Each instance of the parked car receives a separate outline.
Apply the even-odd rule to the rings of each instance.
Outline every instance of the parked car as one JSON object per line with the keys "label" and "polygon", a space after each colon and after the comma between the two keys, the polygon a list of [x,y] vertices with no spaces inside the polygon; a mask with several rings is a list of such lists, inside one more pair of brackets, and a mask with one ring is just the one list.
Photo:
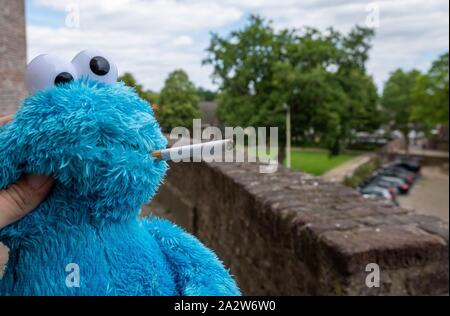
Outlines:
{"label": "parked car", "polygon": [[391,193],[390,193],[388,189],[383,188],[371,185],[365,187],[360,189],[360,193],[365,197],[367,198],[374,197],[379,197],[392,202],[396,204],[395,196]]}
{"label": "parked car", "polygon": [[397,187],[400,193],[403,194],[407,193],[409,191],[410,187],[410,185],[404,179],[393,176],[385,175],[379,175],[375,178],[377,179],[388,182]]}
{"label": "parked car", "polygon": [[406,159],[401,160],[395,163],[395,166],[401,167],[412,172],[416,173],[416,174],[420,172],[421,168],[420,160],[416,158],[410,158],[406,160]]}
{"label": "parked car", "polygon": [[420,175],[420,161],[417,159],[403,159],[385,166],[376,171],[368,178],[363,181],[359,186],[359,190],[365,197],[369,198],[380,197],[392,201],[396,204],[396,196],[399,194],[407,194],[415,181]]}
{"label": "parked car", "polygon": [[399,178],[403,179],[406,182],[410,185],[414,182],[415,176],[409,172],[409,171],[394,167],[386,167],[382,169],[381,169],[374,174],[377,176],[387,176]]}
{"label": "parked car", "polygon": [[400,192],[400,190],[397,185],[389,181],[384,180],[375,178],[375,179],[372,180],[369,185],[372,185],[387,189],[388,189],[390,193],[394,195],[398,195]]}

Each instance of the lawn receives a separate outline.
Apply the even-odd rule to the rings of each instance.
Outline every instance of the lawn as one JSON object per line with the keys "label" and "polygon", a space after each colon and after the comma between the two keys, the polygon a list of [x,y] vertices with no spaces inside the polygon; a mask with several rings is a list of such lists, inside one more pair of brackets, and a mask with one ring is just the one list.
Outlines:
{"label": "lawn", "polygon": [[329,153],[325,150],[293,148],[291,154],[291,165],[292,169],[296,169],[315,175],[321,175],[339,165],[355,157],[355,154],[342,154],[338,156],[330,158]]}

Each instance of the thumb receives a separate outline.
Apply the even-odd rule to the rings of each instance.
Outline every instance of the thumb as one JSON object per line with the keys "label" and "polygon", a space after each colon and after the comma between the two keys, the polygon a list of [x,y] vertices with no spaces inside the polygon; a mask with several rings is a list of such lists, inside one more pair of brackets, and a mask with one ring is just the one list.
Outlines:
{"label": "thumb", "polygon": [[15,184],[10,185],[7,189],[0,191],[0,229],[20,219],[38,206],[44,199],[50,191],[54,181],[51,177],[43,175],[25,175],[22,179]]}

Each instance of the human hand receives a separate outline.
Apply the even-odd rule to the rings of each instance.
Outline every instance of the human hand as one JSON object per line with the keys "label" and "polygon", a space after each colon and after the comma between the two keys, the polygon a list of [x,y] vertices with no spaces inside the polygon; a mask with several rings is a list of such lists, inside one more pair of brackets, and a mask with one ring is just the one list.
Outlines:
{"label": "human hand", "polygon": [[[11,185],[4,190],[0,190],[0,229],[20,219],[37,207],[45,198],[51,189],[54,181],[51,177],[42,175],[25,175],[16,183]],[[0,117],[0,126],[7,124],[12,120],[12,115]]]}

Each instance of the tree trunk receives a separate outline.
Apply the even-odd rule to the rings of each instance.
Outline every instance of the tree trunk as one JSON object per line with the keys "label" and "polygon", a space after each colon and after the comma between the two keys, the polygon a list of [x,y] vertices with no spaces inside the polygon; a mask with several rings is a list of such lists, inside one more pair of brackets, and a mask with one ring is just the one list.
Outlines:
{"label": "tree trunk", "polygon": [[278,148],[278,160],[279,164],[282,164],[282,166],[286,157],[286,146],[280,144]]}
{"label": "tree trunk", "polygon": [[409,155],[410,140],[409,139],[409,131],[403,131],[403,135],[405,143],[405,151],[406,155]]}

